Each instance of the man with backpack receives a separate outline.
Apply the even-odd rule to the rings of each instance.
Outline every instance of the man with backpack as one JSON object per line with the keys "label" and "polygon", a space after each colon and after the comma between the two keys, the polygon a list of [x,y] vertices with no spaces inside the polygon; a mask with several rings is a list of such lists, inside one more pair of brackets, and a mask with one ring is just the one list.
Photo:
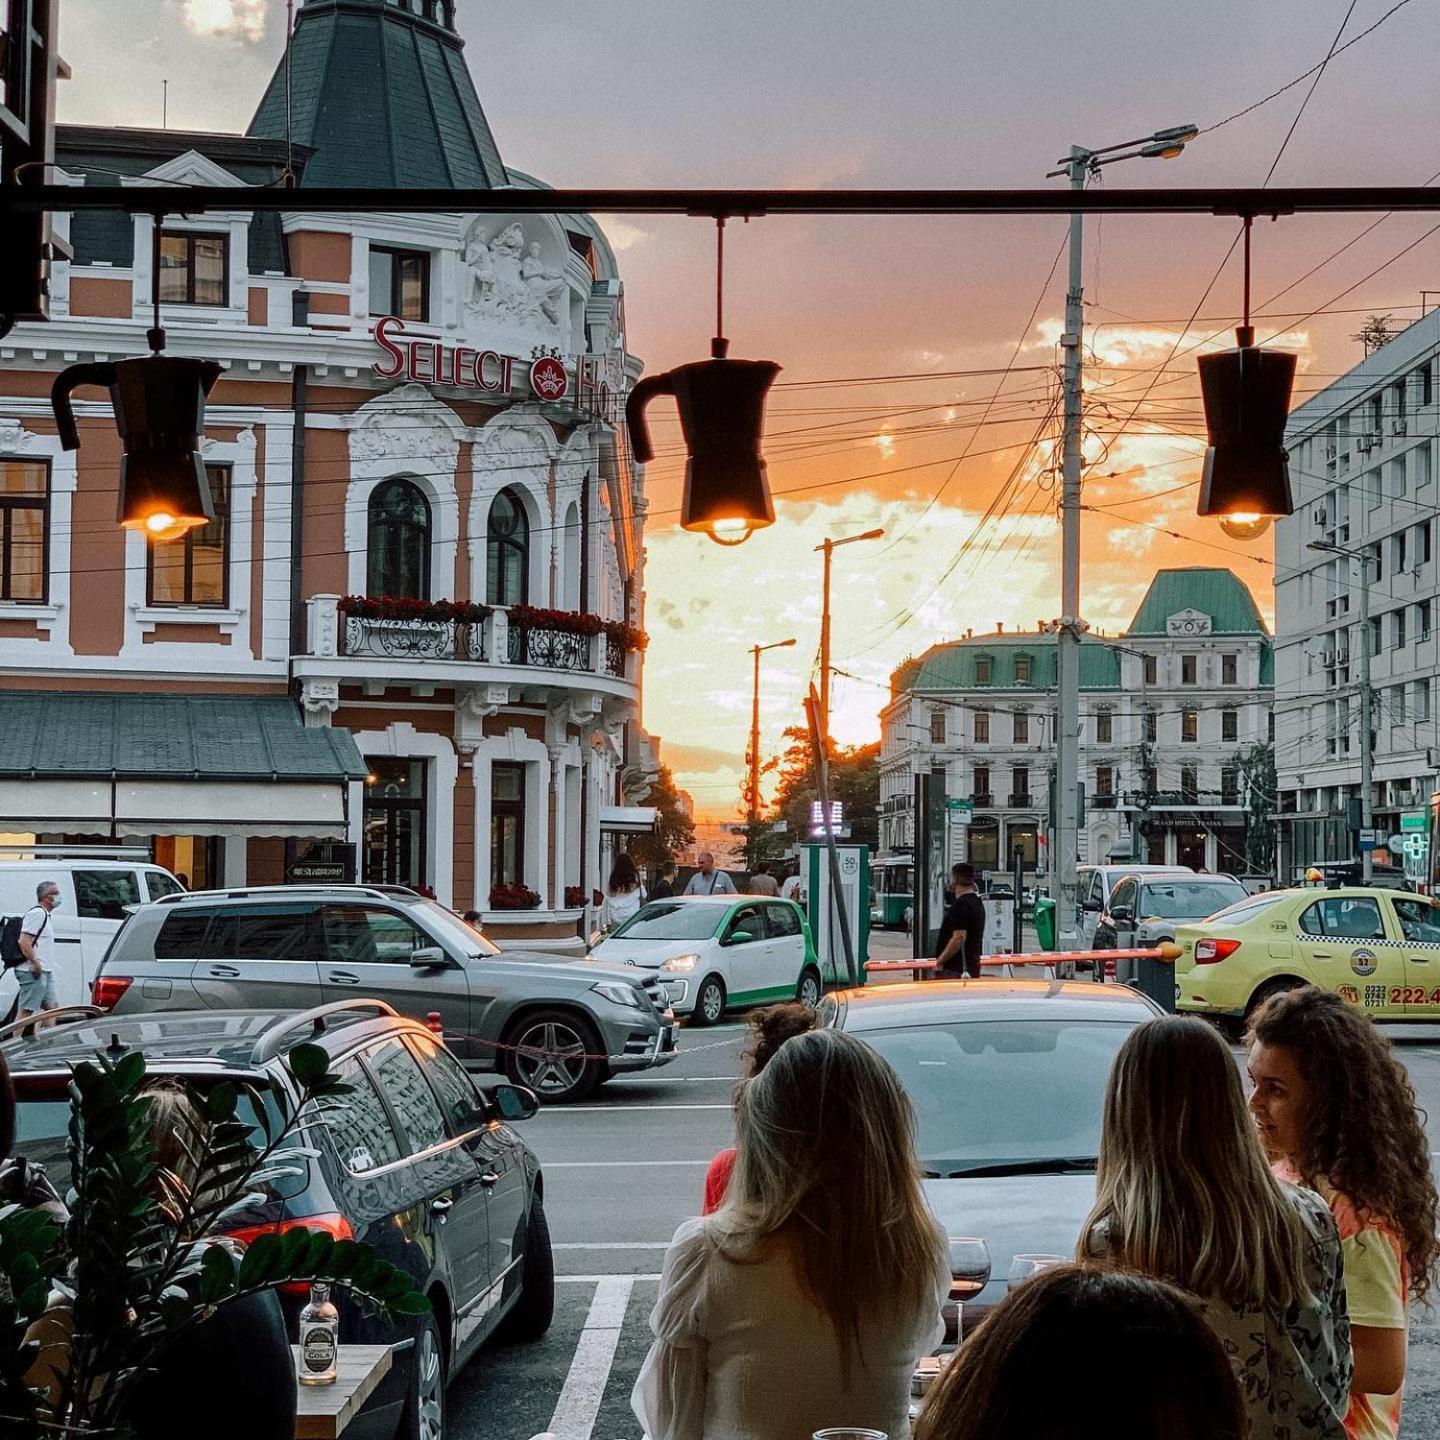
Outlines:
{"label": "man with backpack", "polygon": [[60,889],[55,881],[42,881],[37,887],[37,903],[21,918],[19,938],[20,962],[15,968],[19,991],[19,1018],[26,1018],[57,1006],[53,966],[54,932],[50,924],[51,912],[60,904]]}

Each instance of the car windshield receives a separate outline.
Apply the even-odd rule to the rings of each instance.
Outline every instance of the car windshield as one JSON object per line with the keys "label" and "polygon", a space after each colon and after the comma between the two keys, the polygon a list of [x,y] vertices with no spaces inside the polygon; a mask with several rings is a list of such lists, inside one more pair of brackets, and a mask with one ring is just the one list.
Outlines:
{"label": "car windshield", "polygon": [[1293,892],[1281,891],[1270,891],[1260,895],[1241,900],[1207,918],[1231,924],[1239,924],[1246,923],[1286,900],[1294,898]]}
{"label": "car windshield", "polygon": [[[1025,1019],[1021,1020],[981,1020],[866,1031],[862,1037],[894,1066],[914,1104],[918,1123],[918,1147],[922,1169],[932,1176],[1052,1172],[1093,1169],[1099,1150],[1103,1094],[1113,1059],[1133,1026],[1123,1021]],[[967,1098],[983,1097],[983,1103],[966,1103]]]}
{"label": "car windshield", "polygon": [[436,902],[428,899],[422,899],[411,906],[418,921],[432,933],[465,956],[493,956],[501,953],[498,947],[479,931]]}
{"label": "car windshield", "polygon": [[[67,1146],[70,1105],[68,1097],[69,1075],[27,1077],[22,1074],[13,1076],[16,1098],[14,1154],[43,1165],[52,1183],[63,1196],[69,1186]],[[259,1106],[264,1106],[272,1132],[277,1133],[284,1122],[274,1096],[267,1084],[250,1079],[238,1087],[237,1118],[250,1126],[250,1142],[259,1150],[265,1143],[265,1131],[259,1120]],[[309,1177],[301,1174],[276,1176],[266,1187],[278,1198],[288,1199],[304,1191]],[[200,1091],[226,1077],[212,1076],[187,1077]]]}
{"label": "car windshield", "polygon": [[701,940],[713,937],[729,911],[727,906],[662,901],[649,903],[613,932],[612,939],[671,941]]}
{"label": "car windshield", "polygon": [[1171,919],[1206,917],[1230,904],[1247,897],[1241,885],[1215,881],[1167,881],[1146,882],[1143,887],[1140,907],[1142,915]]}

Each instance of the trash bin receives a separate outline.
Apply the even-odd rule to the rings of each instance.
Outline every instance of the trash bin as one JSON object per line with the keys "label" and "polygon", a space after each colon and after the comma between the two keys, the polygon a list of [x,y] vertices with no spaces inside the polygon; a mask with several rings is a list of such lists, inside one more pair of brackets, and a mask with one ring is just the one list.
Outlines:
{"label": "trash bin", "polygon": [[1168,1013],[1176,1012],[1176,971],[1174,962],[1147,958],[1136,961],[1137,975],[1131,986],[1148,997]]}
{"label": "trash bin", "polygon": [[1057,948],[1057,905],[1053,898],[1046,896],[1040,896],[1036,898],[1034,914],[1034,926],[1039,944],[1042,950],[1053,951]]}

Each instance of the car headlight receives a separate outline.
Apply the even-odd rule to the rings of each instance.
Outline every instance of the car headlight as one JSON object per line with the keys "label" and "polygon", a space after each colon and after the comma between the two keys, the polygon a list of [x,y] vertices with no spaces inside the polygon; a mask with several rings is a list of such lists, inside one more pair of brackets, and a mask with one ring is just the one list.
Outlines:
{"label": "car headlight", "polygon": [[695,954],[686,954],[672,957],[664,961],[659,968],[664,971],[675,973],[680,972],[687,972],[693,970],[699,962],[699,956]]}
{"label": "car headlight", "polygon": [[599,982],[592,987],[593,991],[615,1004],[631,1008],[642,1009],[643,1005],[641,994],[634,986],[621,982]]}

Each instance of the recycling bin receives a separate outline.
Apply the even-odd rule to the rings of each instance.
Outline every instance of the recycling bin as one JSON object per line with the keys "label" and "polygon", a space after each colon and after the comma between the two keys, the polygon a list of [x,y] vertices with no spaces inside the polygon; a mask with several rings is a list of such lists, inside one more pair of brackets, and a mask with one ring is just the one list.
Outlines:
{"label": "recycling bin", "polygon": [[1053,898],[1046,896],[1040,896],[1036,898],[1034,914],[1034,925],[1038,942],[1042,950],[1053,951],[1057,948],[1057,905]]}

